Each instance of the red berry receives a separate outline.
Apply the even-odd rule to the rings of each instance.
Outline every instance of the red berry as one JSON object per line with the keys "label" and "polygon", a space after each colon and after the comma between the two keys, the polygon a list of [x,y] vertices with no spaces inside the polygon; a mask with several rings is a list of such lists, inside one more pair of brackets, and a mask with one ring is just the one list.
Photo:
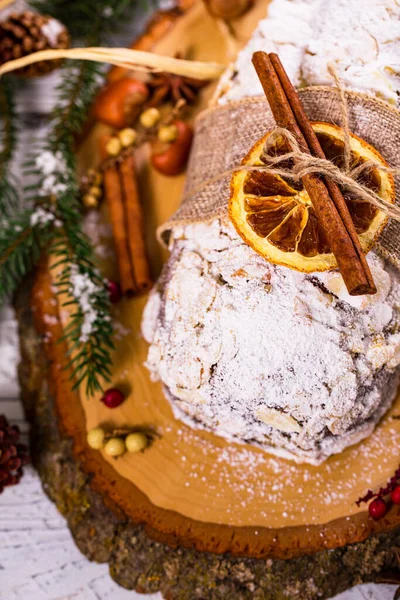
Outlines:
{"label": "red berry", "polygon": [[122,297],[122,291],[119,283],[114,281],[109,281],[108,284],[109,295],[111,303],[115,304],[119,302]]}
{"label": "red berry", "polygon": [[381,498],[377,498],[371,502],[369,506],[369,513],[371,517],[375,520],[378,520],[385,516],[386,512],[387,514],[388,507],[385,501]]}
{"label": "red berry", "polygon": [[106,390],[101,400],[108,408],[115,408],[119,406],[125,399],[125,395],[121,391],[116,388],[111,388]]}
{"label": "red berry", "polygon": [[395,488],[391,493],[391,499],[394,504],[400,504],[400,485],[399,485],[395,487]]}

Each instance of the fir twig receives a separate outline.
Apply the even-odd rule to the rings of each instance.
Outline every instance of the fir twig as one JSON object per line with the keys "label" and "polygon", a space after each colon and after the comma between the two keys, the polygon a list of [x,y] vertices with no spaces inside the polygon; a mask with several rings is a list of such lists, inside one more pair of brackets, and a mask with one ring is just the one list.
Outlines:
{"label": "fir twig", "polygon": [[[85,381],[88,395],[101,388],[103,381],[109,379],[111,359],[109,351],[113,348],[109,298],[105,282],[96,267],[96,263],[91,246],[81,228],[81,207],[76,176],[76,164],[74,152],[74,135],[80,130],[99,84],[99,66],[85,62],[79,62],[72,66],[66,62],[61,85],[57,91],[58,101],[51,120],[51,133],[28,163],[26,172],[35,177],[36,183],[30,186],[25,200],[30,207],[15,219],[10,219],[0,231],[0,301],[13,292],[27,271],[36,263],[43,247],[56,256],[62,272],[55,279],[60,292],[68,293],[68,304],[73,307],[71,321],[64,334],[70,349],[70,365],[75,387]],[[79,295],[77,291],[77,281],[81,286]]]}
{"label": "fir twig", "polygon": [[73,143],[73,136],[80,131],[83,124],[87,116],[88,110],[99,87],[102,82],[102,69],[100,65],[84,61],[67,61],[62,71],[64,71],[61,84],[57,87],[58,102],[53,112],[52,118],[53,124],[52,143],[55,147],[60,144],[66,146],[71,146]]}
{"label": "fir twig", "polygon": [[42,247],[46,244],[49,239],[49,225],[38,224],[31,226],[31,212],[27,210],[11,220],[7,223],[7,227],[0,227],[0,306],[4,300],[14,292],[18,284],[34,265],[39,258]]}
{"label": "fir twig", "polygon": [[57,267],[61,267],[61,274],[56,278],[59,294],[65,295],[66,299],[63,306],[74,306],[69,323],[65,330],[63,339],[68,342],[70,360],[66,368],[72,368],[73,389],[77,388],[85,379],[86,383],[86,393],[90,396],[96,391],[101,390],[101,380],[109,380],[111,373],[109,351],[114,348],[112,340],[112,327],[110,315],[110,302],[105,283],[92,261],[90,245],[84,235],[73,227],[67,226],[60,234],[59,239],[54,242],[51,251],[57,258]]}
{"label": "fir twig", "polygon": [[[0,301],[13,292],[27,271],[35,264],[44,248],[56,258],[57,273],[55,279],[59,294],[68,299],[64,303],[73,312],[63,337],[68,343],[71,369],[75,388],[85,381],[88,395],[100,390],[103,382],[110,378],[111,352],[113,348],[109,296],[106,284],[97,268],[92,248],[81,227],[81,210],[74,152],[74,136],[80,131],[100,82],[101,68],[94,63],[82,61],[72,65],[67,61],[64,65],[60,85],[57,91],[58,101],[52,116],[50,135],[27,164],[26,174],[36,177],[36,182],[28,187],[26,201],[30,208],[9,219],[0,230]],[[131,0],[117,0],[111,4],[108,0],[45,0],[35,2],[37,8],[58,18],[65,24],[73,35],[87,35],[87,46],[100,44],[103,34],[115,28],[117,20],[121,20],[132,5]],[[11,87],[3,86],[0,101],[3,119],[0,174],[8,172],[8,163],[11,157],[15,138],[14,117]],[[2,200],[0,186],[0,210]],[[12,198],[6,194],[2,198]]]}
{"label": "fir twig", "polygon": [[[59,293],[67,296],[66,304],[71,312],[71,320],[64,333],[64,340],[68,341],[70,361],[67,367],[71,369],[74,389],[85,380],[87,394],[91,395],[102,387],[102,382],[110,378],[110,351],[113,347],[109,297],[105,282],[98,271],[91,246],[81,227],[81,205],[76,175],[76,163],[74,151],[74,136],[81,128],[99,83],[99,69],[97,65],[81,62],[72,66],[68,64],[64,67],[65,75],[58,90],[58,101],[52,116],[52,132],[32,166],[39,182],[39,189],[34,189],[29,201],[54,217],[53,241],[47,250],[56,257],[57,274],[55,280]],[[43,189],[47,195],[43,198]]]}

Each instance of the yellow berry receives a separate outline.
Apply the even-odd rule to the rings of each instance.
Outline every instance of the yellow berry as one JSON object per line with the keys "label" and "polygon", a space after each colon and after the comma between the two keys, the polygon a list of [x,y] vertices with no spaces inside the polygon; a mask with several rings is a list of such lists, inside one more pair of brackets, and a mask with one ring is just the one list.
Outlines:
{"label": "yellow berry", "polygon": [[109,456],[116,457],[121,456],[125,451],[126,450],[124,442],[121,438],[112,438],[107,441],[107,442],[104,448],[105,454]]}
{"label": "yellow berry", "polygon": [[93,196],[98,199],[102,197],[102,191],[100,187],[95,185],[89,188],[89,195]]}
{"label": "yellow berry", "polygon": [[178,134],[178,130],[176,126],[177,125],[172,124],[171,125],[167,125],[160,128],[158,132],[158,137],[161,142],[170,143],[174,142],[177,138]]}
{"label": "yellow berry", "polygon": [[155,126],[158,122],[160,119],[160,115],[161,117],[159,110],[156,108],[150,108],[141,113],[140,117],[140,121],[144,128],[151,128]]}
{"label": "yellow berry", "polygon": [[133,145],[136,139],[137,135],[136,131],[134,129],[130,128],[123,128],[119,133],[119,139],[121,143],[121,144],[124,148]]}
{"label": "yellow berry", "polygon": [[105,432],[100,426],[91,430],[87,434],[87,442],[90,448],[98,450],[104,448]]}
{"label": "yellow berry", "polygon": [[99,203],[97,198],[91,194],[90,193],[83,195],[82,201],[85,207],[89,209],[92,208],[97,208]]}
{"label": "yellow berry", "polygon": [[92,182],[94,186],[99,186],[102,184],[103,180],[102,173],[100,172],[95,172],[94,176],[93,177],[93,182]]}
{"label": "yellow berry", "polygon": [[90,179],[94,178],[96,175],[97,174],[94,168],[89,168],[91,169],[88,169],[87,173],[87,177]]}
{"label": "yellow berry", "polygon": [[111,156],[116,156],[120,153],[122,148],[121,143],[117,137],[113,137],[107,142],[106,147],[106,149],[107,153]]}
{"label": "yellow berry", "polygon": [[148,439],[146,435],[140,432],[136,432],[128,435],[125,440],[126,449],[131,453],[135,453],[145,449],[148,445]]}

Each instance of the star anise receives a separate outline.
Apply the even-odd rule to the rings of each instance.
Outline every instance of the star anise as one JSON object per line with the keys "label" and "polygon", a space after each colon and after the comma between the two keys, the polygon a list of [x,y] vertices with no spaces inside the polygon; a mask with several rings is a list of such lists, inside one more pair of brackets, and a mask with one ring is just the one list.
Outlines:
{"label": "star anise", "polygon": [[171,102],[175,105],[179,100],[183,100],[188,104],[192,104],[196,101],[199,91],[209,83],[209,81],[196,79],[177,75],[166,72],[152,74],[150,80],[147,82],[152,94],[148,106],[155,107],[167,102]]}

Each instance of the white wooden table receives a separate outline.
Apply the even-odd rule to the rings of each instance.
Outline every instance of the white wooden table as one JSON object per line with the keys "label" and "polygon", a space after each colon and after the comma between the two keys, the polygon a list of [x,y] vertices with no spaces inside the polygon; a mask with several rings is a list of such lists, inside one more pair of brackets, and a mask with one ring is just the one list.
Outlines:
{"label": "white wooden table", "polygon": [[[133,600],[138,599],[161,600],[160,594],[144,596],[120,588],[109,578],[107,565],[98,565],[87,560],[75,546],[64,519],[42,490],[40,480],[32,468],[28,467],[20,484],[4,491],[0,496],[0,600]],[[27,434],[28,429],[18,397],[19,393],[16,375],[16,367],[18,360],[18,344],[16,327],[11,308],[0,309],[0,414],[4,414]],[[43,117],[51,109],[53,97],[52,91],[57,76],[50,76],[39,81],[32,82],[21,88],[19,100],[22,134],[21,147],[29,147],[29,140],[43,133]],[[395,588],[391,586],[364,585],[337,596],[334,600],[392,600]],[[120,44],[126,44],[142,26],[144,16],[133,24],[127,24],[125,31],[116,41]]]}

